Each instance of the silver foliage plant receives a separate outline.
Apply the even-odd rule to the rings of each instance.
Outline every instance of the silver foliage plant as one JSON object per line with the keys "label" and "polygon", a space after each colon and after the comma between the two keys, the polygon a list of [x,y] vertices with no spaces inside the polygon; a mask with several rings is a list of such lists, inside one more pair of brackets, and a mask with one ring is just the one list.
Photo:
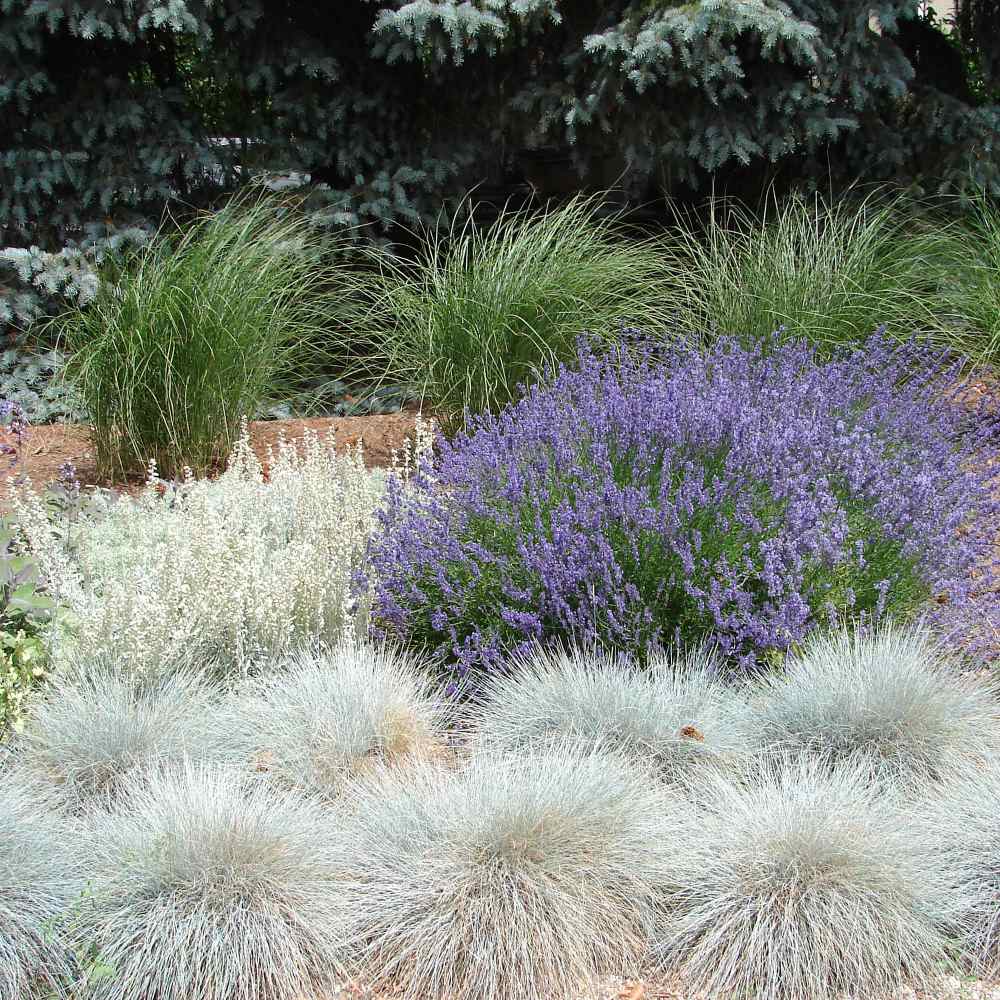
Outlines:
{"label": "silver foliage plant", "polygon": [[213,699],[213,691],[199,675],[189,670],[144,678],[116,671],[111,663],[99,662],[81,666],[54,679],[44,698],[36,699],[15,747],[15,768],[55,788],[64,805],[72,810],[113,803],[130,774],[182,761],[200,740]]}
{"label": "silver foliage plant", "polygon": [[427,764],[366,780],[352,789],[351,815],[342,847],[353,863],[341,891],[351,919],[345,945],[360,979],[423,1000],[521,1000],[525,997],[570,997],[603,974],[622,975],[635,968],[663,917],[661,889],[672,849],[662,836],[658,818],[667,810],[665,791],[647,774],[610,755],[550,750],[541,754],[477,755],[460,771]]}
{"label": "silver foliage plant", "polygon": [[347,641],[336,648],[302,653],[239,687],[218,712],[214,725],[200,735],[200,743],[213,758],[231,757],[244,769],[264,774],[282,786],[302,788],[332,798],[339,794],[345,782],[367,770],[434,755],[444,736],[445,713],[432,683],[407,658],[388,649]]}
{"label": "silver foliage plant", "polygon": [[107,974],[92,988],[91,1000],[294,1000],[327,1000],[336,993],[341,919],[337,887],[337,834],[329,814],[313,801],[290,794],[281,794],[261,783],[242,783],[226,770],[189,765],[163,772],[152,784],[129,778],[124,796],[127,806],[114,813],[94,813],[88,844],[91,894],[77,924],[81,940],[94,943]]}
{"label": "silver foliage plant", "polygon": [[834,762],[852,761],[865,769],[876,783],[914,785],[941,780],[973,759],[993,756],[1000,748],[1000,710],[995,683],[961,670],[962,664],[920,628],[905,628],[889,623],[867,631],[831,631],[808,641],[802,653],[789,661],[782,672],[764,679],[752,697],[746,723],[759,749],[791,755],[818,756]]}
{"label": "silver foliage plant", "polygon": [[611,748],[640,764],[652,763],[667,780],[698,761],[720,763],[738,761],[747,751],[748,739],[742,727],[743,712],[739,694],[721,681],[717,656],[710,647],[696,647],[680,655],[659,652],[643,670],[629,656],[617,652],[571,648],[539,650],[518,662],[512,671],[488,681],[483,700],[474,713],[474,744],[482,747],[511,750],[539,747],[552,740],[571,741],[585,747]]}
{"label": "silver foliage plant", "polygon": [[832,769],[813,759],[759,768],[752,780],[735,780],[718,772],[704,772],[690,789],[687,822],[676,822],[673,831],[675,909],[672,924],[662,943],[662,959],[694,989],[709,997],[756,997],[762,1000],[826,1000],[845,995],[860,1000],[888,995],[904,981],[917,984],[931,981],[945,953],[945,943],[932,916],[932,902],[939,897],[938,874],[892,802],[871,785],[865,770],[847,765]]}
{"label": "silver foliage plant", "polygon": [[0,776],[0,997],[21,1000],[39,996],[65,996],[75,972],[74,955],[65,934],[74,904],[84,885],[79,855],[73,850],[72,830],[51,807],[44,788],[6,774]]}

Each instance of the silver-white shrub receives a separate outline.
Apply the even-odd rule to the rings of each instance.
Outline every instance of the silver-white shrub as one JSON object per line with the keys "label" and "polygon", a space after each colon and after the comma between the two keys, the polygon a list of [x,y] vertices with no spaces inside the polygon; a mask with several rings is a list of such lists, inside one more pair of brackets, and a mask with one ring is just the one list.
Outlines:
{"label": "silver-white shrub", "polygon": [[117,798],[122,782],[134,771],[179,763],[200,742],[212,704],[213,692],[199,676],[189,671],[147,678],[128,676],[105,665],[82,668],[56,677],[43,696],[35,700],[15,748],[16,769],[55,788],[64,805],[73,810],[100,804],[109,805]]}
{"label": "silver-white shrub", "polygon": [[328,812],[311,800],[279,792],[263,783],[242,783],[230,772],[190,766],[161,773],[152,783],[129,779],[122,809],[94,815],[88,840],[90,895],[76,926],[81,941],[94,944],[109,975],[96,984],[87,1000],[327,1000],[336,993],[341,920],[337,887],[336,830]]}
{"label": "silver-white shrub", "polygon": [[0,997],[21,1000],[46,996],[64,996],[76,972],[72,948],[65,934],[75,904],[84,886],[79,855],[74,847],[71,830],[49,806],[44,791],[18,779],[12,774],[1,774],[0,779]]}
{"label": "silver-white shrub", "polygon": [[613,755],[548,751],[540,754],[477,755],[460,771],[424,764],[407,771],[389,772],[355,786],[343,848],[353,863],[343,889],[350,917],[347,950],[363,981],[399,990],[405,997],[426,1000],[522,1000],[526,997],[572,997],[600,974],[621,975],[635,968],[663,915],[661,890],[671,851],[658,820],[669,811],[662,785]]}
{"label": "silver-white shrub", "polygon": [[429,756],[440,746],[444,728],[443,706],[430,681],[399,653],[350,641],[330,650],[303,653],[243,684],[223,706],[215,723],[201,735],[201,741],[216,758],[232,756],[249,771],[257,770],[285,786],[300,787],[331,798],[339,794],[344,782],[374,767],[391,765]]}
{"label": "silver-white shrub", "polygon": [[681,656],[659,654],[642,670],[625,654],[577,649],[540,650],[515,666],[511,672],[490,682],[474,715],[474,743],[494,749],[537,748],[552,739],[614,749],[643,764],[652,763],[669,779],[694,762],[737,760],[749,746],[741,722],[740,695],[720,681],[714,654],[708,648],[697,648]]}
{"label": "silver-white shrub", "polygon": [[[39,560],[49,592],[70,609],[53,633],[54,659],[111,656],[140,670],[148,663],[197,658],[231,668],[271,659],[316,640],[331,642],[364,625],[366,602],[351,598],[351,577],[361,561],[383,491],[384,476],[366,471],[360,451],[337,455],[333,440],[307,434],[300,448],[283,442],[265,467],[254,454],[245,436],[238,444],[226,472],[214,481],[191,479],[171,486],[154,478],[140,497],[105,501],[102,512],[62,531],[54,531],[43,503],[28,490],[18,491],[11,500],[32,550]],[[418,446],[427,447],[428,433],[422,428]]]}
{"label": "silver-white shrub", "polygon": [[879,795],[864,771],[847,765],[833,769],[813,759],[758,768],[752,780],[736,780],[718,771],[700,772],[689,790],[687,820],[673,826],[675,910],[671,929],[662,943],[662,958],[679,971],[691,990],[713,998],[754,997],[763,1000],[826,1000],[847,995],[856,1000],[885,996],[905,981],[919,983],[930,980],[944,955],[944,943],[932,914],[938,876],[888,795]]}
{"label": "silver-white shrub", "polygon": [[867,769],[875,781],[916,784],[938,779],[973,758],[992,755],[1000,749],[1000,703],[993,682],[962,672],[960,664],[921,630],[887,624],[869,631],[835,631],[810,639],[801,654],[791,659],[782,672],[763,680],[751,699],[747,725],[760,749],[795,755],[818,755],[834,761],[852,761]]}

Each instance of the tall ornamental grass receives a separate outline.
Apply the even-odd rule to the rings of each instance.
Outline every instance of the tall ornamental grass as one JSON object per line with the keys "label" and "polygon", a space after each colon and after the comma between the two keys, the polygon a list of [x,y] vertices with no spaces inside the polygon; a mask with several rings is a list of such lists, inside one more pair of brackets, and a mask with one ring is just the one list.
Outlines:
{"label": "tall ornamental grass", "polygon": [[952,315],[958,331],[957,342],[965,353],[995,367],[1000,363],[1000,204],[984,195],[969,207],[965,219],[968,242],[961,258],[953,261],[953,273],[947,287]]}
{"label": "tall ornamental grass", "polygon": [[441,449],[437,462],[425,465],[413,489],[391,484],[370,549],[376,631],[433,653],[460,685],[468,675],[503,668],[506,657],[554,642],[600,643],[644,655],[658,646],[716,641],[724,654],[748,667],[774,660],[816,628],[844,618],[912,615],[931,603],[938,620],[952,630],[952,616],[974,606],[981,617],[997,614],[996,594],[975,595],[972,576],[993,559],[989,525],[996,518],[995,481],[996,426],[951,401],[958,369],[916,346],[877,338],[824,362],[807,342],[746,347],[724,339],[710,347],[597,352],[584,344],[577,359],[496,417],[484,417]]}
{"label": "tall ornamental grass", "polygon": [[759,339],[784,326],[791,336],[806,338],[824,350],[865,340],[880,323],[895,337],[943,330],[942,277],[960,252],[961,242],[955,224],[927,219],[901,197],[882,192],[862,199],[827,201],[818,196],[794,195],[785,200],[769,199],[760,213],[722,198],[712,200],[704,224],[678,213],[670,237],[663,243],[672,279],[666,296],[682,330],[709,335],[716,332]]}
{"label": "tall ornamental grass", "polygon": [[202,472],[224,457],[237,437],[241,417],[255,417],[265,400],[285,395],[319,361],[323,338],[336,337],[355,279],[333,245],[300,214],[264,197],[241,197],[214,214],[203,214],[181,228],[166,224],[150,245],[118,263],[102,284],[93,301],[62,316],[61,324],[70,360],[66,372],[90,418],[97,463],[101,474],[112,476],[143,472],[152,460],[164,475],[178,474],[185,465]]}
{"label": "tall ornamental grass", "polygon": [[430,231],[415,262],[388,254],[379,255],[379,275],[368,290],[377,305],[382,373],[392,381],[409,383],[448,424],[462,424],[463,413],[497,412],[515,397],[519,383],[534,381],[546,366],[572,356],[577,338],[585,329],[602,338],[614,335],[620,322],[661,330],[671,319],[663,296],[669,271],[659,243],[624,231],[621,218],[599,216],[595,199],[577,198],[566,205],[537,212],[505,213],[491,228],[479,230],[472,221]]}

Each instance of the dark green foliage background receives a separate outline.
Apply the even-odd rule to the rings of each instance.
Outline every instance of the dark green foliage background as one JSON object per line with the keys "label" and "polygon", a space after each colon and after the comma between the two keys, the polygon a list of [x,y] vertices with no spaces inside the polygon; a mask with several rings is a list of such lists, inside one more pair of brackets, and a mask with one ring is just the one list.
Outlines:
{"label": "dark green foliage background", "polygon": [[562,184],[601,187],[619,185],[634,199],[702,190],[709,179],[748,194],[767,182],[918,181],[929,191],[955,191],[978,185],[1000,192],[1000,118],[991,41],[996,5],[974,0],[959,5],[959,30],[951,42],[917,14],[918,0],[705,0],[683,4],[667,0],[412,0],[0,0],[0,247],[39,249],[0,257],[0,322],[25,327],[51,295],[77,296],[72,269],[44,253],[136,242],[168,205],[201,205],[264,170],[308,175],[316,211],[328,224],[412,222],[451,207],[475,183],[503,191],[513,178],[552,184],[549,151],[567,167]]}

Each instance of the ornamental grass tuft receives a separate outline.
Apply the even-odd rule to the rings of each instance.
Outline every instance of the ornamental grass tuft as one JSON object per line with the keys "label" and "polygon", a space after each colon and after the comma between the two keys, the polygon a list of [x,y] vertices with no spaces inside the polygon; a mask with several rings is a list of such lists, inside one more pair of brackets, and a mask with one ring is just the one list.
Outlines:
{"label": "ornamental grass tuft", "polygon": [[197,744],[210,713],[213,692],[197,674],[188,670],[157,677],[142,678],[115,671],[110,665],[81,667],[72,674],[58,676],[34,703],[16,745],[15,767],[54,788],[66,808],[77,811],[95,805],[112,806],[118,798],[122,786],[134,772],[179,762]]}
{"label": "ornamental grass tuft", "polygon": [[720,332],[759,340],[781,327],[826,351],[863,342],[879,323],[885,323],[894,337],[933,333],[953,347],[956,339],[948,333],[941,296],[963,246],[960,226],[895,193],[876,191],[863,197],[831,200],[796,193],[782,200],[770,192],[758,213],[728,198],[712,198],[704,226],[678,213],[664,251],[672,277],[667,297],[681,329],[707,336]]}
{"label": "ornamental grass tuft", "polygon": [[330,336],[349,326],[357,273],[343,255],[347,242],[332,242],[301,213],[277,199],[254,194],[238,196],[218,212],[201,214],[184,227],[166,223],[151,243],[108,268],[93,300],[58,319],[70,358],[65,372],[90,420],[96,461],[102,476],[142,474],[152,460],[164,475],[181,475],[185,466],[202,473],[223,460],[238,436],[241,418],[255,418],[266,402],[292,393],[306,375],[321,368]]}
{"label": "ornamental grass tuft", "polygon": [[921,628],[905,629],[888,623],[874,629],[855,631],[839,630],[811,638],[781,671],[761,681],[751,693],[745,729],[758,751],[819,758],[831,763],[852,762],[883,787],[919,789],[928,782],[945,782],[968,766],[1000,755],[1000,703],[996,681],[963,671],[964,663]]}
{"label": "ornamental grass tuft", "polygon": [[967,208],[964,218],[965,243],[959,246],[950,263],[949,280],[945,288],[945,298],[954,330],[953,341],[970,357],[994,369],[1000,359],[1000,206],[983,192]]}
{"label": "ornamental grass tuft", "polygon": [[23,780],[23,775],[1,774],[0,779],[0,997],[21,1000],[32,998],[67,997],[77,971],[72,944],[65,934],[84,886],[84,878],[72,831],[51,807],[47,790]]}
{"label": "ornamental grass tuft", "polygon": [[576,997],[601,975],[622,976],[636,969],[663,918],[663,886],[671,848],[661,833],[659,818],[669,807],[647,772],[631,768],[616,756],[550,751],[546,753],[476,757],[460,771],[426,765],[356,786],[342,849],[351,861],[349,876],[342,887],[350,918],[346,945],[362,981],[395,990],[411,1000],[521,1000],[526,997]]}
{"label": "ornamental grass tuft", "polygon": [[704,646],[679,655],[656,653],[645,670],[632,657],[612,651],[573,649],[541,649],[486,684],[473,715],[474,746],[496,750],[540,749],[551,742],[612,750],[643,766],[653,765],[662,778],[672,780],[690,767],[707,763],[724,764],[742,760],[751,745],[743,729],[742,703],[739,694],[721,680],[722,665],[714,651]]}
{"label": "ornamental grass tuft", "polygon": [[519,384],[536,380],[547,366],[572,357],[577,337],[585,329],[599,337],[613,339],[621,322],[665,330],[672,320],[663,294],[670,276],[661,243],[627,231],[620,217],[599,215],[599,199],[578,197],[564,205],[539,211],[506,213],[491,228],[477,229],[472,220],[429,232],[415,261],[384,253],[377,254],[377,278],[364,286],[377,316],[380,356],[376,362],[379,374],[393,382],[406,382],[450,428],[463,425],[467,413],[496,412],[516,397]]}
{"label": "ornamental grass tuft", "polygon": [[93,816],[87,844],[90,893],[75,925],[81,939],[95,944],[107,973],[88,994],[88,1000],[193,1000],[327,1000],[336,993],[341,923],[335,824],[321,805],[296,795],[280,794],[263,783],[243,783],[230,772],[189,765],[160,773],[155,780],[126,782],[121,809]]}
{"label": "ornamental grass tuft", "polygon": [[945,870],[949,878],[936,909],[945,919],[945,925],[960,947],[962,957],[972,971],[984,978],[995,980],[1000,974],[1000,760],[995,757],[983,764],[969,768],[936,789],[934,794],[915,805],[912,826],[919,836],[930,838],[932,862]]}
{"label": "ornamental grass tuft", "polygon": [[665,963],[679,972],[691,991],[711,998],[756,997],[762,1000],[829,1000],[844,996],[865,1000],[891,995],[904,981],[918,986],[932,980],[945,956],[945,943],[932,914],[942,875],[889,798],[878,794],[863,772],[846,766],[834,770],[809,762],[757,773],[752,780],[735,780],[718,772],[699,773],[690,790],[685,822],[674,820],[673,921],[661,947]]}
{"label": "ornamental grass tuft", "polygon": [[933,594],[939,620],[980,601],[979,614],[996,615],[997,594],[974,597],[972,574],[993,560],[985,526],[995,521],[997,425],[953,401],[960,362],[952,364],[912,343],[896,345],[877,335],[863,347],[822,362],[809,344],[768,342],[749,349],[725,339],[707,349],[685,346],[663,350],[637,343],[602,355],[583,342],[575,366],[562,366],[498,416],[483,416],[453,442],[441,441],[437,462],[426,462],[416,484],[392,484],[369,552],[375,591],[373,622],[377,633],[433,652],[459,686],[468,676],[503,668],[506,657],[552,642],[597,643],[643,655],[656,646],[695,645],[711,636],[724,656],[748,666],[775,661],[817,627],[848,618],[905,617],[919,611]]}
{"label": "ornamental grass tuft", "polygon": [[290,662],[272,668],[239,689],[223,708],[211,732],[202,733],[201,742],[213,746],[212,756],[232,758],[283,786],[304,789],[330,798],[337,796],[347,782],[373,768],[395,766],[431,756],[441,747],[444,735],[444,717],[432,685],[407,659],[388,650],[349,643],[332,650],[301,654]]}

